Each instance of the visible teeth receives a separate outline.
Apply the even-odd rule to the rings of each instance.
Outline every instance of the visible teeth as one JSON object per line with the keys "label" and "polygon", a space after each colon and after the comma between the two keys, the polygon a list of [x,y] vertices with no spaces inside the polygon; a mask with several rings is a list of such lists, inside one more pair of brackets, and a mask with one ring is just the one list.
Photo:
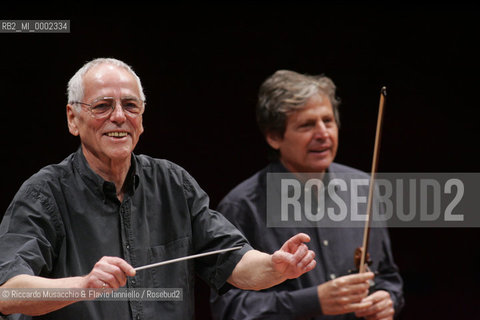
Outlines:
{"label": "visible teeth", "polygon": [[127,136],[127,133],[125,132],[111,132],[107,133],[107,136],[112,137],[123,137]]}

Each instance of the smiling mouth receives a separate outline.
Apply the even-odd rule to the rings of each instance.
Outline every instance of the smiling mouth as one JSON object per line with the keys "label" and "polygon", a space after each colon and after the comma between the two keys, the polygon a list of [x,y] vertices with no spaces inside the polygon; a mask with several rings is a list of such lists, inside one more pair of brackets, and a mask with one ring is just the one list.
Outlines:
{"label": "smiling mouth", "polygon": [[129,134],[126,132],[110,132],[105,134],[109,137],[115,137],[122,138],[120,137],[125,137]]}
{"label": "smiling mouth", "polygon": [[326,149],[316,150],[309,150],[309,152],[314,153],[323,153],[328,151],[330,149],[328,148],[324,148]]}

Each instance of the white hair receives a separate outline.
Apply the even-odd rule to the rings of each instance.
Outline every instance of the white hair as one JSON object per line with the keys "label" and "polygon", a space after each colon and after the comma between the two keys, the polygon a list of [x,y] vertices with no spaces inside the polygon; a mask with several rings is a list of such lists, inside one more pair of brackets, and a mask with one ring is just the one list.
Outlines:
{"label": "white hair", "polygon": [[141,100],[145,101],[146,100],[141,83],[140,79],[135,73],[131,67],[122,61],[112,58],[97,58],[84,64],[74,75],[69,81],[67,91],[68,99],[68,103],[72,103],[76,101],[82,101],[84,94],[84,87],[83,78],[86,73],[93,67],[102,64],[110,64],[119,67],[123,68],[132,74],[136,80],[140,92],[140,96]]}

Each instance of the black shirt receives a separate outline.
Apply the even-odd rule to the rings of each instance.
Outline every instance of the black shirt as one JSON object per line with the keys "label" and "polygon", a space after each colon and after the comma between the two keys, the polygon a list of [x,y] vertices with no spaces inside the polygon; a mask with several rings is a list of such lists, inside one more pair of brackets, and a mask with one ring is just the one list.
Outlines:
{"label": "black shirt", "polygon": [[[309,249],[315,252],[317,265],[313,270],[295,279],[291,279],[271,288],[259,291],[246,291],[233,289],[222,296],[212,293],[212,313],[215,319],[234,319],[238,320],[257,319],[357,319],[353,314],[330,316],[323,316],[317,292],[317,285],[350,273],[355,269],[353,256],[356,248],[362,246],[363,228],[313,227],[267,227],[267,173],[287,173],[288,171],[278,162],[274,162],[237,186],[221,201],[217,209],[225,215],[247,238],[253,247],[261,251],[269,253],[273,252],[289,238],[300,232],[308,234],[312,240],[308,243]],[[393,259],[387,228],[371,228],[369,251],[373,263],[371,270],[378,273],[374,279],[375,285],[371,290],[385,290],[390,293],[397,315],[404,303],[402,287],[403,283]],[[342,174],[349,174],[369,178],[366,174],[353,168],[334,163],[328,169],[329,175]],[[343,200],[350,209],[350,194],[344,194]],[[359,193],[368,194],[368,185],[360,189]]]}
{"label": "black shirt", "polygon": [[0,285],[19,273],[52,278],[58,278],[87,275],[102,256],[115,256],[123,258],[134,267],[197,253],[236,246],[244,246],[241,250],[138,271],[135,277],[128,277],[127,288],[183,288],[183,301],[82,301],[43,316],[32,318],[45,319],[152,319],[183,319],[194,318],[194,276],[195,272],[216,291],[225,291],[230,288],[226,281],[243,254],[251,248],[238,230],[221,215],[209,209],[209,198],[192,177],[182,168],[166,160],[161,160],[142,155],[132,155],[132,164],[126,179],[124,200],[120,202],[116,196],[115,184],[102,180],[89,166],[80,149],[59,164],[45,167],[23,184],[8,208],[0,227]]}

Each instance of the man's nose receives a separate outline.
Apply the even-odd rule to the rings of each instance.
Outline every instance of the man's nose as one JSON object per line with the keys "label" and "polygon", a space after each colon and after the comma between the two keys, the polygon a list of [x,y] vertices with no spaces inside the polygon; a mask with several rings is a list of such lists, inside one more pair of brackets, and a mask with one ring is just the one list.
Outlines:
{"label": "man's nose", "polygon": [[110,120],[113,122],[124,122],[126,119],[125,111],[123,109],[121,102],[117,101],[114,101],[114,107],[111,115],[110,116]]}
{"label": "man's nose", "polygon": [[329,134],[326,124],[322,121],[318,121],[315,127],[315,138],[320,139],[324,139],[328,138]]}

